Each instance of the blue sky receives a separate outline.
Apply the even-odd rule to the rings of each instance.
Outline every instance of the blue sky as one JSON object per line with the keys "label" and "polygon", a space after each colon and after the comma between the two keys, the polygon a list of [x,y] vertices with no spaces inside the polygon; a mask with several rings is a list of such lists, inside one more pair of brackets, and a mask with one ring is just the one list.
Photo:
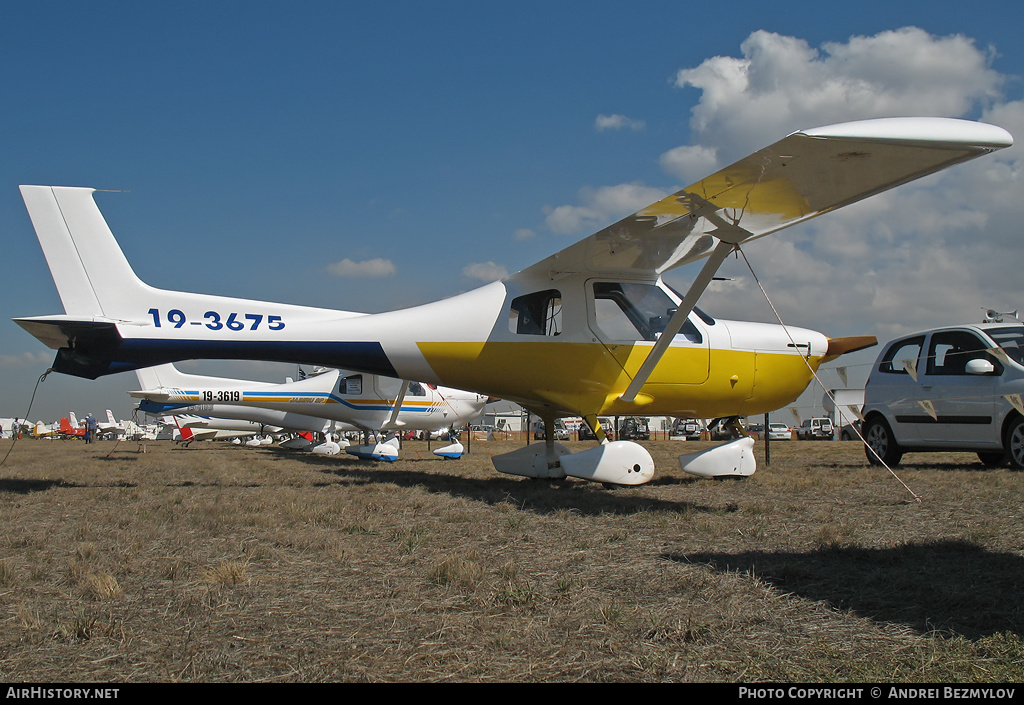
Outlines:
{"label": "blue sky", "polygon": [[[414,305],[471,289],[491,276],[520,269],[630,212],[795,129],[884,114],[938,114],[993,121],[1024,139],[1022,13],[1013,3],[863,2],[846,8],[794,2],[703,5],[677,2],[296,2],[42,3],[0,4],[0,72],[3,89],[0,215],[4,249],[0,294],[0,318],[58,313],[62,308],[17,190],[19,183],[77,185],[130,192],[97,194],[98,203],[140,277],[155,286],[364,311]],[[872,333],[882,339],[918,327],[975,319],[981,308],[1024,309],[1017,283],[1021,251],[1016,227],[1022,208],[1017,147],[987,166],[970,165],[935,180],[751,245],[752,261],[787,321],[834,335]],[[51,421],[70,410],[130,416],[134,374],[90,382],[52,374],[39,389],[30,418]],[[0,326],[0,416],[21,415],[53,354],[13,323]],[[749,276],[732,265],[730,281],[709,292],[703,306],[722,316],[772,320]],[[201,368],[214,373],[281,381],[281,366],[240,364]],[[736,87],[737,67],[762,83]]]}

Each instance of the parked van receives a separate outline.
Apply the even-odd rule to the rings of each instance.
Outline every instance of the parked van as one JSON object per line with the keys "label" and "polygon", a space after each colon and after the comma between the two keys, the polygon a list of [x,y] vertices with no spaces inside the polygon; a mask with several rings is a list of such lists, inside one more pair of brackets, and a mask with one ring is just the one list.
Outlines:
{"label": "parked van", "polygon": [[618,440],[649,440],[650,438],[648,419],[644,417],[626,417],[620,420],[617,437]]}
{"label": "parked van", "polygon": [[701,440],[701,436],[703,429],[703,425],[701,421],[697,419],[691,419],[677,418],[674,422],[670,434],[670,438],[682,438],[683,440],[692,441]]}

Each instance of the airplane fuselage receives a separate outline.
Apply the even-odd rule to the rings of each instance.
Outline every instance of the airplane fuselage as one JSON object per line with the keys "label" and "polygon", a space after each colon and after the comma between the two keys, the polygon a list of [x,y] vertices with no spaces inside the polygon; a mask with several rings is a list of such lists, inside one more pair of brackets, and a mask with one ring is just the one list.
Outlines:
{"label": "airplane fuselage", "polygon": [[[497,282],[433,304],[381,314],[332,316],[322,309],[292,309],[269,314],[271,304],[230,300],[231,309],[192,311],[186,300],[169,302],[162,307],[139,303],[150,325],[116,327],[123,338],[115,355],[130,363],[137,350],[148,359],[153,347],[176,357],[256,358],[308,364],[333,365],[478,392],[515,401],[543,415],[626,414],[708,417],[756,414],[786,406],[804,390],[827,351],[828,339],[820,333],[768,324],[718,320],[693,314],[633,404],[618,399],[658,338],[658,318],[667,317],[680,298],[657,280],[618,281],[599,277],[566,277],[554,286],[549,282]],[[326,412],[333,402],[372,410],[381,400],[350,398],[334,393],[291,391],[277,402],[271,392],[220,388],[181,390],[176,401],[192,403],[250,403],[331,418]],[[411,398],[405,404],[428,415],[438,402]],[[226,320],[250,322],[240,330],[221,324]],[[253,323],[274,319],[275,329]],[[640,303],[620,294],[628,289]],[[281,332],[281,343],[274,342],[273,332]]]}

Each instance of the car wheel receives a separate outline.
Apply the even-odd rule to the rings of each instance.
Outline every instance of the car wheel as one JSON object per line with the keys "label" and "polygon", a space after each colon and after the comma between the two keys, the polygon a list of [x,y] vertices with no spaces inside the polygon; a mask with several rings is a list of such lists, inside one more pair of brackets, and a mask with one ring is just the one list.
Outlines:
{"label": "car wheel", "polygon": [[896,441],[892,431],[885,419],[880,417],[873,417],[865,423],[863,434],[866,442],[865,451],[868,461],[873,465],[879,465],[884,464],[891,467],[899,464],[902,458],[903,452]]}
{"label": "car wheel", "polygon": [[1018,417],[1012,423],[1007,431],[1005,445],[1007,458],[1012,468],[1019,470],[1024,470],[1024,417]]}

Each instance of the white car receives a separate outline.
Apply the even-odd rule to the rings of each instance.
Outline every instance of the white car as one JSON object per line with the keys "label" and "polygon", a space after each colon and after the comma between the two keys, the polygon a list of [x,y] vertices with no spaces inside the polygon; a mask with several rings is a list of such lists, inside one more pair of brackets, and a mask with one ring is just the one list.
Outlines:
{"label": "white car", "polygon": [[866,454],[872,464],[897,465],[906,451],[974,451],[985,465],[997,466],[1009,463],[1015,468],[1024,470],[1024,416],[1013,406],[1024,392],[1024,324],[986,323],[929,330],[902,337],[887,344],[876,361],[866,385],[862,432],[867,443]]}
{"label": "white car", "polygon": [[769,423],[768,430],[768,440],[792,440],[792,434],[788,426],[782,423]]}

